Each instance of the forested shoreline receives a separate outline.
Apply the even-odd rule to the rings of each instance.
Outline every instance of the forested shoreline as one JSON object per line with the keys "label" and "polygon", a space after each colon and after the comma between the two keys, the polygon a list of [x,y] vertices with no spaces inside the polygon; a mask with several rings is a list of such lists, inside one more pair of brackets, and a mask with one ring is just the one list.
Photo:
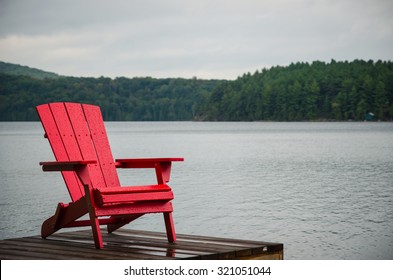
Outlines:
{"label": "forested shoreline", "polygon": [[351,120],[360,121],[365,119],[387,121],[393,121],[393,63],[389,61],[356,60],[351,62],[332,62],[293,63],[288,66],[277,66],[242,75],[235,80],[213,80],[172,78],[158,79],[149,77],[139,78],[97,78],[67,77],[47,72],[42,76],[35,70],[35,76],[31,75],[26,67],[23,71],[0,71],[0,121],[29,121],[38,119],[35,110],[35,105],[57,101],[66,101],[96,104],[100,106],[105,120],[110,121],[266,121],[344,121]]}
{"label": "forested shoreline", "polygon": [[222,83],[216,87],[207,101],[197,111],[202,112],[200,118],[206,120],[230,120],[253,121],[261,120],[280,121],[334,120],[338,121],[355,120],[364,120],[366,114],[374,115],[376,120],[392,120],[393,112],[393,63],[378,61],[379,62],[357,60],[353,62],[337,62],[332,59],[331,63],[317,62],[292,64],[286,67],[277,66],[250,74],[245,74],[235,81]]}
{"label": "forested shoreline", "polygon": [[0,121],[18,121],[39,120],[34,106],[45,103],[66,101],[95,104],[100,106],[105,120],[110,121],[178,121],[193,120],[195,115],[195,106],[200,103],[203,96],[209,94],[219,81],[212,80],[190,80],[184,79],[124,78],[111,79],[102,77],[98,78],[88,78],[60,77],[56,79],[36,79],[26,76],[20,76],[0,74]]}

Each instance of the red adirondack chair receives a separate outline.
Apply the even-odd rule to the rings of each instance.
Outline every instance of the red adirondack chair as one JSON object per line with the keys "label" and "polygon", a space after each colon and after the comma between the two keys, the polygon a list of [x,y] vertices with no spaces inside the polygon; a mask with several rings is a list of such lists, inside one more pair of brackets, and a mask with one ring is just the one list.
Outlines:
{"label": "red adirondack chair", "polygon": [[[72,201],[67,204],[59,203],[55,214],[42,223],[41,236],[45,238],[62,228],[69,227],[91,226],[96,248],[103,248],[103,242],[100,230],[100,225],[106,225],[109,233],[148,213],[163,213],[167,234],[168,242],[176,242],[176,237],[172,215],[173,207],[171,201],[174,197],[171,189],[167,184],[170,178],[171,164],[175,161],[183,161],[183,158],[118,159],[114,161],[109,144],[100,109],[98,106],[73,103],[51,103],[38,106],[36,108],[44,129],[56,159],[54,162],[40,162],[44,171],[61,171]],[[157,179],[157,185],[135,186],[121,187],[117,173],[116,168],[154,168]],[[88,213],[89,219],[82,217]]]}

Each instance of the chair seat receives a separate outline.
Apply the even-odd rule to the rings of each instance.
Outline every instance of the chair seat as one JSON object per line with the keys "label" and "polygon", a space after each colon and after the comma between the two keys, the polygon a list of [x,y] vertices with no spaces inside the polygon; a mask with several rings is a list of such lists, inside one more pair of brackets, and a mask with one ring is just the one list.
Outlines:
{"label": "chair seat", "polygon": [[101,206],[116,204],[121,203],[131,203],[151,201],[171,201],[174,197],[173,193],[171,189],[168,185],[162,184],[164,185],[131,186],[127,187],[114,187],[110,188],[94,189],[94,194],[96,203]]}

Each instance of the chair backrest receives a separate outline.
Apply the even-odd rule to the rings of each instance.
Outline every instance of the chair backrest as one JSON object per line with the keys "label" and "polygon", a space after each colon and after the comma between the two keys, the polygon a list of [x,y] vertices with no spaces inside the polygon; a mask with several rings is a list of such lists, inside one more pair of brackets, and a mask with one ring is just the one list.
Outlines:
{"label": "chair backrest", "polygon": [[[94,188],[116,187],[120,187],[120,184],[110,147],[100,109],[98,106],[74,103],[51,103],[37,106],[36,108],[47,137],[57,161],[82,160],[97,160],[98,164],[91,164],[88,166],[91,177],[92,184]],[[84,196],[84,188],[74,172],[65,170],[62,174],[73,202]]]}

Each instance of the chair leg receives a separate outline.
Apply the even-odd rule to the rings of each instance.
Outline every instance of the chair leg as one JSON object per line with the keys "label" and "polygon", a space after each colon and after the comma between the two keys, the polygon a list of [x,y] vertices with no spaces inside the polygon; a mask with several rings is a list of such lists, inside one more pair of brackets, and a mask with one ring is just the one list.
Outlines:
{"label": "chair leg", "polygon": [[97,217],[93,217],[93,218],[90,216],[91,223],[95,246],[97,249],[101,249],[104,247],[101,233],[100,228],[99,221]]}
{"label": "chair leg", "polygon": [[99,221],[97,216],[96,215],[94,208],[90,206],[89,209],[89,216],[92,229],[92,233],[94,238],[95,247],[98,249],[102,249],[104,247],[103,244],[102,236],[101,234]]}
{"label": "chair leg", "polygon": [[45,238],[64,227],[68,226],[88,212],[85,199],[81,197],[81,199],[71,203],[67,204],[59,203],[57,207],[54,215],[43,222],[41,229],[41,234],[42,238]]}
{"label": "chair leg", "polygon": [[57,218],[53,216],[44,221],[41,227],[41,237],[44,238],[48,237],[49,236],[58,230],[55,226],[57,219]]}
{"label": "chair leg", "polygon": [[44,221],[41,227],[41,238],[45,238],[57,231],[62,227],[58,225],[61,223],[61,218],[63,211],[66,207],[63,203],[59,203],[56,209],[56,210],[55,214],[51,217]]}
{"label": "chair leg", "polygon": [[176,236],[173,219],[172,216],[172,212],[165,212],[164,214],[163,212],[165,222],[166,230],[168,241],[168,242],[173,243],[177,242],[176,241]]}
{"label": "chair leg", "polygon": [[105,246],[103,246],[102,234],[101,236],[100,226],[98,218],[96,214],[93,195],[92,190],[89,186],[90,185],[84,185],[86,198],[86,203],[88,211],[92,229],[92,231],[94,239],[95,246],[97,249],[101,249]]}

